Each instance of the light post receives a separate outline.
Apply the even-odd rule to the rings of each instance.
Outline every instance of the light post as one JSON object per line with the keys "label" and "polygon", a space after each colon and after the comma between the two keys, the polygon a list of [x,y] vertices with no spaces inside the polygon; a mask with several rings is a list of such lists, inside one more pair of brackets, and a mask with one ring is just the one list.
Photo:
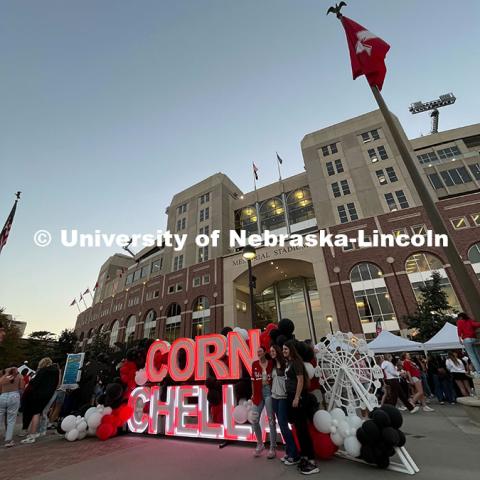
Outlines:
{"label": "light post", "polygon": [[332,323],[333,325],[333,317],[332,315],[328,315],[327,314],[326,319],[329,324],[331,333],[333,335],[334,333]]}
{"label": "light post", "polygon": [[256,315],[254,297],[254,289],[256,286],[256,279],[253,275],[252,268],[252,262],[256,257],[256,249],[250,245],[246,245],[243,249],[243,258],[247,261],[248,269],[248,278],[249,288],[250,304],[252,327],[253,328],[256,321]]}

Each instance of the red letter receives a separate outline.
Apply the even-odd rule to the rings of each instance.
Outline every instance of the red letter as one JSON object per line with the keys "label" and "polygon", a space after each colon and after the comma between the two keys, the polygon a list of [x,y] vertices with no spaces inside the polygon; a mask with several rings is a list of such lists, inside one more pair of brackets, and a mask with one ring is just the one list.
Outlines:
{"label": "red letter", "polygon": [[[217,379],[224,380],[229,378],[228,368],[221,359],[226,354],[226,339],[223,335],[217,334],[210,334],[196,337],[196,355],[195,380],[206,380],[207,376],[207,365],[209,363]],[[209,347],[213,347],[213,352],[211,352]]]}
{"label": "red letter", "polygon": [[156,355],[162,355],[168,352],[170,346],[165,342],[161,340],[156,340],[150,347],[147,354],[146,361],[146,371],[148,380],[155,383],[160,382],[164,379],[168,372],[167,366],[163,364],[161,365],[159,371],[155,366],[155,359]]}
{"label": "red letter", "polygon": [[[189,338],[180,338],[173,343],[170,350],[169,359],[169,372],[172,379],[177,382],[187,381],[194,374],[195,344],[194,340]],[[185,351],[186,357],[186,364],[184,369],[182,370],[178,364],[178,352],[183,349]]]}
{"label": "red letter", "polygon": [[250,374],[252,373],[251,366],[253,362],[257,359],[257,352],[260,345],[260,330],[256,329],[249,331],[249,342],[248,344],[238,332],[232,332],[228,333],[228,338],[230,378],[237,379],[241,377],[241,371],[240,358]]}

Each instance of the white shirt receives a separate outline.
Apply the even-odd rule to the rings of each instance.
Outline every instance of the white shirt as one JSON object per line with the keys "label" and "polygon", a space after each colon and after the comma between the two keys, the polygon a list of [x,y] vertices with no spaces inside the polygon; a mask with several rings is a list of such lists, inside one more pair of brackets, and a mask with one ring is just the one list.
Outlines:
{"label": "white shirt", "polygon": [[450,358],[446,360],[446,367],[449,372],[458,373],[466,373],[466,371],[463,363],[460,359],[458,364],[454,362],[453,362]]}
{"label": "white shirt", "polygon": [[386,377],[387,381],[389,379],[398,379],[399,377],[399,373],[391,361],[384,360],[381,365],[382,370],[385,372]]}

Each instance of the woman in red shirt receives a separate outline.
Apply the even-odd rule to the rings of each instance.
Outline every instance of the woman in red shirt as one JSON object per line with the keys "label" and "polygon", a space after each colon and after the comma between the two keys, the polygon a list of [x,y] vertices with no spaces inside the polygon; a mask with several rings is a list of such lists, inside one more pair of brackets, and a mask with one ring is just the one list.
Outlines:
{"label": "woman in red shirt", "polygon": [[415,392],[412,398],[412,403],[415,405],[418,400],[422,406],[424,411],[431,412],[435,410],[426,405],[426,401],[421,379],[421,372],[417,365],[412,361],[409,353],[404,352],[401,357],[403,364],[403,368],[407,375],[408,382],[412,385]]}
{"label": "woman in red shirt", "polygon": [[463,345],[472,363],[473,367],[477,373],[477,375],[480,375],[480,347],[476,335],[476,329],[480,327],[480,322],[477,322],[470,318],[463,312],[458,314],[457,319],[457,328],[459,340]]}

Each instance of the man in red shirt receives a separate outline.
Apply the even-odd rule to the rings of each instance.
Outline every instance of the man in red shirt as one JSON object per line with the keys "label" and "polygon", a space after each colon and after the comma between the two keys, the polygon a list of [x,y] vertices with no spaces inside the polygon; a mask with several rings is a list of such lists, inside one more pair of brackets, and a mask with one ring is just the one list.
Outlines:
{"label": "man in red shirt", "polygon": [[426,406],[426,402],[421,379],[421,372],[417,365],[412,361],[409,353],[403,353],[401,357],[403,364],[403,368],[407,375],[407,379],[409,383],[413,386],[415,392],[412,398],[412,403],[415,405],[418,400],[421,404],[424,411],[429,412],[435,411],[427,405]]}
{"label": "man in red shirt", "polygon": [[459,340],[463,345],[472,363],[474,369],[477,375],[480,375],[480,347],[476,335],[476,329],[480,327],[480,322],[477,322],[470,318],[469,318],[467,314],[462,312],[457,315],[457,328]]}

